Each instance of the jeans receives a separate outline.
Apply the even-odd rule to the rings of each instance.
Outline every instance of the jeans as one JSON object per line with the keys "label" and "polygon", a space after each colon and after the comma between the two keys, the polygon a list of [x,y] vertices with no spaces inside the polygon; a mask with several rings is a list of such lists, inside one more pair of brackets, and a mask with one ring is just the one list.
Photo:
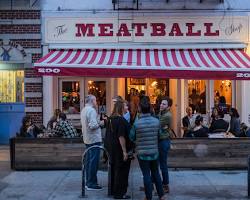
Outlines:
{"label": "jeans", "polygon": [[169,177],[168,168],[167,164],[168,152],[170,148],[170,140],[168,139],[164,139],[166,140],[161,140],[159,143],[159,160],[161,172],[162,173],[163,185],[168,185],[169,183]]}
{"label": "jeans", "polygon": [[[92,148],[86,153],[85,162],[86,180],[86,185],[89,187],[94,187],[98,185],[97,180],[97,173],[99,164],[100,156],[100,148]],[[101,144],[99,141],[98,143],[88,144],[86,144],[86,148],[90,148],[92,146],[96,145],[100,146]]]}
{"label": "jeans", "polygon": [[153,187],[152,180],[153,178],[156,187],[157,193],[160,199],[164,194],[161,178],[159,172],[158,165],[158,161],[156,160],[142,160],[138,158],[139,164],[140,167],[143,175],[144,186],[145,188],[145,192],[147,200],[151,200],[152,198],[152,193]]}

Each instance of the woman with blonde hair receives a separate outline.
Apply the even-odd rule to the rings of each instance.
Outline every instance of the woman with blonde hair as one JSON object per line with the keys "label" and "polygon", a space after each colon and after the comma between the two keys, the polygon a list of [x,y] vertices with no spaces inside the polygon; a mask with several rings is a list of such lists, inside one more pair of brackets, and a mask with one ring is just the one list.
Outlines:
{"label": "woman with blonde hair", "polygon": [[128,195],[126,195],[128,186],[128,179],[130,167],[131,160],[128,156],[128,153],[131,149],[131,143],[129,139],[129,128],[128,123],[124,117],[123,118],[124,112],[124,101],[117,101],[114,106],[113,111],[111,115],[107,121],[106,134],[104,144],[110,156],[111,162],[111,193],[115,199],[127,199],[132,198]]}

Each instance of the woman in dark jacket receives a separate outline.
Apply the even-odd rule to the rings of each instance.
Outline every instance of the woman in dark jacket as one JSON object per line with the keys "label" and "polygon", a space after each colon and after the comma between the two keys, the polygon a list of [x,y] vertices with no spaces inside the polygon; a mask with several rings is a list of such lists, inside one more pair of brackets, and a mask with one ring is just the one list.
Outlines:
{"label": "woman in dark jacket", "polygon": [[231,108],[229,113],[231,117],[230,122],[230,128],[229,132],[233,133],[236,136],[240,136],[240,117],[238,113],[237,109],[233,108]]}
{"label": "woman in dark jacket", "polygon": [[188,135],[190,137],[208,137],[209,128],[208,130],[208,128],[203,126],[203,117],[199,115],[198,115],[195,120],[195,126],[193,130],[194,131],[189,132]]}
{"label": "woman in dark jacket", "polygon": [[132,198],[126,194],[128,186],[128,179],[131,161],[128,157],[128,153],[131,149],[131,142],[129,139],[129,124],[123,116],[124,112],[124,101],[117,101],[114,106],[114,108],[111,117],[109,117],[107,121],[106,128],[107,129],[104,144],[110,156],[111,162],[111,193],[115,199],[127,199]]}
{"label": "woman in dark jacket", "polygon": [[29,116],[25,116],[22,121],[22,125],[20,129],[20,133],[19,136],[21,137],[36,138],[38,134],[42,132],[42,130],[35,125],[32,121],[31,117]]}
{"label": "woman in dark jacket", "polygon": [[211,119],[210,123],[211,123],[219,118],[219,114],[218,116],[219,111],[218,107],[214,107],[212,110]]}
{"label": "woman in dark jacket", "polygon": [[223,117],[224,119],[224,114],[223,110],[219,110],[218,113],[218,119],[216,119],[213,121],[212,122],[210,127],[209,130],[210,133],[223,132],[227,132],[229,127],[229,123],[224,120]]}

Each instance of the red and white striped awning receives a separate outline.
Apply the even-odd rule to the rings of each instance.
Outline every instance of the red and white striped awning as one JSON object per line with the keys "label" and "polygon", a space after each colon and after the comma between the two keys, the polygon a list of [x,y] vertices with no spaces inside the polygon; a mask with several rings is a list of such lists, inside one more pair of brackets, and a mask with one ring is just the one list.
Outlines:
{"label": "red and white striped awning", "polygon": [[36,70],[41,74],[46,75],[69,76],[81,76],[104,77],[138,77],[143,78],[147,77],[162,78],[199,79],[242,79],[240,80],[250,79],[250,58],[243,50],[231,49],[192,49],[188,50],[144,49],[75,49],[62,49],[60,50],[52,50],[46,55],[34,64]]}

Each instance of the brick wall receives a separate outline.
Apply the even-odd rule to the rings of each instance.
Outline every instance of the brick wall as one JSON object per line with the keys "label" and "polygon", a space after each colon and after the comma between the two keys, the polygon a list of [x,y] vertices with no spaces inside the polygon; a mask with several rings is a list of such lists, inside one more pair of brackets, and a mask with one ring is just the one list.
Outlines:
{"label": "brick wall", "polygon": [[32,63],[33,63],[39,60],[42,56],[41,54],[32,54]]}
{"label": "brick wall", "polygon": [[25,101],[26,105],[26,106],[30,107],[35,106],[42,106],[43,101],[42,98],[26,98],[26,103]]}
{"label": "brick wall", "polygon": [[0,19],[40,19],[40,11],[36,10],[0,10]]}
{"label": "brick wall", "polygon": [[[8,23],[12,20],[19,20],[33,19],[37,21],[41,15],[39,10],[0,10],[0,18],[3,22],[0,25],[0,34],[4,34],[8,37],[10,41],[20,45],[25,49],[36,49],[41,48],[41,39],[22,39],[22,35],[29,34],[41,34],[41,25],[36,23],[32,24],[32,20],[29,24],[23,24],[19,22],[18,24],[12,23],[13,24]],[[25,97],[25,107],[27,108],[35,108],[33,112],[29,109],[30,111],[25,114],[30,115],[36,124],[42,124],[43,121],[42,116],[43,116],[42,112],[36,112],[37,108],[40,111],[43,103],[42,97]],[[32,96],[31,93],[38,93],[42,94],[43,87],[41,82],[37,83],[30,83],[25,80],[25,85],[24,92],[30,94],[26,96]],[[25,65],[25,78],[36,78],[40,77],[29,65]],[[41,57],[41,53],[32,53],[32,64]],[[19,35],[17,40],[8,35]],[[4,23],[6,20],[6,24]],[[1,43],[1,38],[0,41]]]}
{"label": "brick wall", "polygon": [[20,44],[23,48],[41,48],[41,40],[39,39],[12,39],[9,41],[16,43],[16,44]]}
{"label": "brick wall", "polygon": [[31,112],[33,113],[27,112],[26,115],[31,116],[34,123],[37,124],[42,124],[43,118],[42,120],[42,116],[40,112]]}
{"label": "brick wall", "polygon": [[25,92],[41,92],[42,90],[42,84],[40,83],[26,83],[25,88]]}
{"label": "brick wall", "polygon": [[6,25],[0,25],[0,34],[19,34],[36,33],[40,33],[41,30],[40,25],[34,24],[15,25],[8,25],[4,24]]}
{"label": "brick wall", "polygon": [[33,78],[42,77],[36,73],[35,70],[31,69],[25,69],[25,77],[28,78]]}

